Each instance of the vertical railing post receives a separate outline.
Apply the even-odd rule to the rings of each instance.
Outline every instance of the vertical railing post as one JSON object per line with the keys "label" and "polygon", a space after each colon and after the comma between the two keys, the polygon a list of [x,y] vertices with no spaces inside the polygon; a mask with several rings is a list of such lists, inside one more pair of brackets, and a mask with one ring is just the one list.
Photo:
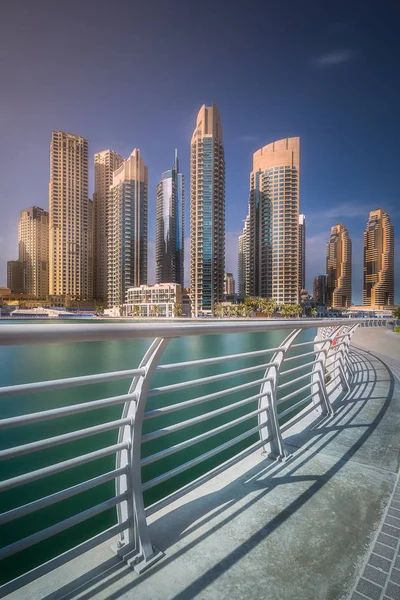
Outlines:
{"label": "vertical railing post", "polygon": [[266,369],[264,377],[269,379],[261,385],[260,393],[263,394],[259,401],[259,409],[265,408],[258,416],[259,425],[263,425],[260,431],[260,440],[264,442],[263,452],[267,453],[267,445],[269,442],[270,448],[269,457],[279,460],[287,460],[289,456],[284,444],[279,424],[277,408],[277,399],[278,379],[280,371],[285,355],[296,337],[297,337],[301,330],[299,329],[293,331],[283,342],[278,350],[272,357],[270,366]]}
{"label": "vertical railing post", "polygon": [[147,396],[151,381],[160,359],[169,341],[169,338],[157,338],[152,343],[142,360],[139,367],[144,369],[144,375],[135,376],[130,386],[129,393],[135,395],[135,399],[125,404],[123,411],[122,418],[131,417],[131,424],[123,427],[119,433],[119,441],[130,441],[130,449],[117,455],[117,468],[127,466],[127,475],[116,479],[116,493],[120,494],[126,491],[128,495],[128,501],[118,506],[117,515],[120,523],[129,518],[130,528],[122,533],[117,544],[117,553],[131,566],[138,572],[142,572],[162,556],[162,552],[158,551],[152,546],[146,519],[143,496],[141,472],[141,450],[142,428]]}
{"label": "vertical railing post", "polygon": [[318,332],[314,340],[315,360],[317,361],[313,366],[311,376],[312,385],[311,390],[312,394],[318,396],[322,414],[326,415],[330,415],[334,413],[333,409],[329,401],[327,392],[325,374],[327,357],[332,341],[330,337],[324,337],[324,335],[326,328],[318,328]]}

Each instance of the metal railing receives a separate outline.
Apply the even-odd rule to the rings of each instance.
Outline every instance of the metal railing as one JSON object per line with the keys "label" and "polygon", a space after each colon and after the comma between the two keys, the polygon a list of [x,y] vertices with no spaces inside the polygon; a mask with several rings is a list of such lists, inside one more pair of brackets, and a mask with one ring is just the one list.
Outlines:
{"label": "metal railing", "polygon": [[[122,406],[121,418],[0,450],[0,460],[7,460],[111,431],[118,432],[118,438],[110,445],[0,481],[0,492],[5,492],[106,457],[115,456],[115,468],[6,511],[0,515],[0,526],[4,525],[109,482],[115,481],[115,494],[110,498],[69,517],[0,548],[0,559],[4,559],[115,507],[118,523],[4,585],[3,592],[8,593],[101,543],[117,536],[116,552],[140,573],[163,555],[152,546],[146,518],[257,449],[278,460],[285,460],[288,456],[283,437],[284,432],[312,411],[316,411],[316,416],[333,414],[332,402],[343,392],[349,389],[353,368],[349,355],[350,340],[361,320],[299,320],[291,321],[183,323],[59,325],[8,325],[0,328],[0,346],[60,342],[64,343],[149,338],[153,340],[137,368],[106,373],[1,387],[0,400],[8,397],[42,393],[120,380],[130,380],[126,392],[122,394],[0,419],[0,430],[57,420],[106,407]],[[289,333],[279,346],[166,364],[160,361],[171,339],[188,336],[261,332],[269,332],[286,329]],[[200,476],[177,487],[145,507],[145,495],[151,490],[220,455],[224,458],[212,468],[205,468]],[[296,343],[299,333],[314,329],[318,330],[315,339]],[[161,376],[173,382],[155,386],[153,381]],[[195,455],[185,453],[195,446],[199,448]],[[201,412],[190,416],[190,409],[195,408]],[[150,476],[142,476],[150,466]],[[170,458],[181,458],[171,465]],[[164,461],[164,469],[156,467]]]}

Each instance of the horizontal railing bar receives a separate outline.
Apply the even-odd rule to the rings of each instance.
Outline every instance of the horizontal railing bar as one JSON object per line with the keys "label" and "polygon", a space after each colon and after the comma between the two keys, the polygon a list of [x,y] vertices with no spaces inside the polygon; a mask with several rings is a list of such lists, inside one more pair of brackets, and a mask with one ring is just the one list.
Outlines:
{"label": "horizontal railing bar", "polygon": [[134,391],[133,393],[121,395],[99,400],[92,401],[44,411],[38,411],[38,412],[0,420],[0,430],[16,427],[37,422],[40,422],[69,415],[71,415],[98,409],[135,400],[137,395]]}
{"label": "horizontal railing bar", "polygon": [[[296,367],[285,370],[282,370],[280,373],[281,376],[287,375],[301,370],[305,368],[322,362],[321,359],[316,359],[312,361]],[[280,384],[279,387],[283,387]]]}
{"label": "horizontal railing bar", "polygon": [[288,394],[282,398],[280,398],[277,402],[277,406],[278,406],[290,399],[294,397],[301,392],[305,390],[309,387],[314,383],[316,382],[311,381],[310,382],[303,386]]}
{"label": "horizontal railing bar", "polygon": [[189,388],[190,387],[194,387],[200,385],[205,385],[212,382],[219,381],[233,377],[262,370],[265,370],[274,363],[266,363],[268,364],[259,365],[236,370],[207,377],[182,382],[150,389],[148,393],[148,397],[158,396],[162,394]]}
{"label": "horizontal railing bar", "polygon": [[242,332],[259,332],[275,330],[312,329],[322,327],[347,325],[361,323],[361,319],[307,319],[289,320],[283,319],[279,320],[236,321],[232,327],[232,321],[202,322],[192,321],[188,323],[182,321],[174,323],[159,322],[153,323],[107,323],[107,325],[94,323],[87,324],[81,323],[31,325],[25,324],[11,325],[1,328],[0,335],[0,346],[27,344],[54,343],[85,342],[94,342],[114,340],[149,338],[172,338],[201,335],[234,334]]}
{"label": "horizontal railing bar", "polygon": [[26,484],[63,471],[104,457],[122,450],[127,450],[131,445],[127,442],[122,442],[117,444],[64,461],[44,468],[5,480],[0,482],[0,492],[15,488],[21,485]]}
{"label": "horizontal railing bar", "polygon": [[262,384],[268,381],[272,381],[272,377],[267,377],[237,386],[229,388],[203,396],[179,403],[176,403],[165,407],[161,407],[150,411],[144,414],[144,419],[148,419],[153,418],[179,410],[222,397],[230,393],[236,393]]}
{"label": "horizontal railing bar", "polygon": [[245,421],[265,411],[265,407],[262,407],[243,416],[222,425],[216,428],[208,430],[204,433],[177,444],[168,448],[143,459],[141,462],[142,467],[146,466],[161,459],[165,458],[182,450],[205,440],[216,435]]}
{"label": "horizontal railing bar", "polygon": [[101,433],[115,429],[127,424],[131,424],[132,419],[130,417],[113,421],[65,434],[60,435],[30,443],[17,446],[0,451],[0,461],[12,458],[18,456],[52,447]]}
{"label": "horizontal railing bar", "polygon": [[282,418],[286,415],[293,411],[297,408],[308,402],[317,392],[313,392],[300,401],[293,405],[293,406],[289,407],[283,411],[278,413],[278,420]]}
{"label": "horizontal railing bar", "polygon": [[231,411],[246,405],[266,395],[269,392],[264,392],[220,408],[178,423],[174,424],[144,435],[142,435],[142,443],[144,443],[176,432],[177,431],[196,424],[200,423]]}
{"label": "horizontal railing bar", "polygon": [[36,579],[52,571],[79,556],[112,538],[130,527],[130,521],[126,520],[109,528],[104,531],[74,547],[27,572],[7,583],[0,586],[0,595],[3,597],[13,592],[30,583]]}
{"label": "horizontal railing bar", "polygon": [[322,349],[318,349],[318,350],[300,354],[293,357],[285,357],[283,361],[285,363],[291,361],[297,360],[304,357],[311,356],[313,356],[317,353],[315,352],[321,353],[326,352]]}
{"label": "horizontal railing bar", "polygon": [[128,496],[127,491],[122,494],[118,495],[62,521],[39,531],[0,549],[0,560],[4,559],[32,546],[89,519],[127,500]]}
{"label": "horizontal railing bar", "polygon": [[252,435],[265,426],[264,424],[261,424],[228,441],[212,450],[209,451],[192,460],[185,463],[171,470],[164,474],[154,478],[143,484],[142,489],[144,491],[150,489],[185,471],[210,458]]}
{"label": "horizontal railing bar", "polygon": [[122,371],[104,373],[75,377],[39,382],[0,387],[0,397],[8,397],[30,393],[35,393],[86,385],[124,379],[125,378],[141,375],[145,375],[145,368],[139,368]]}
{"label": "horizontal railing bar", "polygon": [[301,381],[307,378],[307,377],[310,378],[312,374],[311,372],[302,375],[290,381],[283,383],[279,383],[278,388],[279,390],[287,388],[292,386],[300,381]]}
{"label": "horizontal railing bar", "polygon": [[103,484],[127,473],[127,466],[125,466],[95,477],[91,479],[54,493],[16,508],[10,510],[4,513],[0,514],[0,526],[7,523],[52,505],[56,503]]}
{"label": "horizontal railing bar", "polygon": [[222,464],[202,475],[194,481],[189,483],[167,496],[156,502],[145,510],[146,516],[147,518],[166,506],[170,505],[177,500],[221,473],[235,464],[239,462],[270,441],[270,437],[262,441],[259,441],[229,459]]}
{"label": "horizontal railing bar", "polygon": [[244,358],[252,358],[274,353],[278,351],[283,351],[282,347],[275,348],[271,348],[258,351],[255,351],[223,356],[183,362],[173,363],[165,365],[158,365],[156,371],[170,371],[189,368],[223,363]]}
{"label": "horizontal railing bar", "polygon": [[293,343],[290,347],[290,349],[302,347],[310,345],[323,344],[327,342],[326,338],[322,340],[313,341],[315,340],[294,344]]}

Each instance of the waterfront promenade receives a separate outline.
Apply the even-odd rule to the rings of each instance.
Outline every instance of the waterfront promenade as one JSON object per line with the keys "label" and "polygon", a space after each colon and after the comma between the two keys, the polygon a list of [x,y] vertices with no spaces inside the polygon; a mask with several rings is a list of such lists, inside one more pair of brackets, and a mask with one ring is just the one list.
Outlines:
{"label": "waterfront promenade", "polygon": [[[109,599],[162,600],[259,598],[296,600],[325,599],[400,598],[400,492],[399,475],[400,453],[400,383],[387,364],[389,359],[396,364],[396,347],[400,349],[400,337],[383,329],[360,329],[355,332],[350,358],[355,372],[350,390],[335,402],[335,414],[307,424],[304,420],[284,433],[285,442],[292,455],[286,463],[274,462],[257,452],[148,518],[153,544],[165,552],[165,556],[140,577],[112,554],[108,543],[102,545],[9,595],[10,600],[26,598],[51,600],[68,599],[92,600]],[[372,354],[376,347],[379,357]]]}

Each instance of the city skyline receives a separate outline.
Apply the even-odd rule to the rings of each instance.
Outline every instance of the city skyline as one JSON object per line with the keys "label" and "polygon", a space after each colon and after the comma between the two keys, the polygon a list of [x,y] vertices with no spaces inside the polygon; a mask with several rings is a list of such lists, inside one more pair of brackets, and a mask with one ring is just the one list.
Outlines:
{"label": "city skyline", "polygon": [[[379,205],[390,213],[396,232],[400,227],[395,157],[398,128],[395,73],[396,39],[394,12],[390,7],[383,15],[377,2],[360,11],[357,2],[345,7],[323,7],[313,1],[306,7],[293,3],[289,12],[277,8],[264,19],[263,3],[256,3],[261,16],[257,24],[247,7],[239,7],[229,24],[224,21],[224,7],[213,3],[213,23],[206,18],[207,10],[200,16],[188,6],[173,2],[177,9],[158,3],[159,26],[154,31],[153,8],[140,6],[140,27],[137,13],[125,2],[124,21],[99,3],[65,7],[48,6],[46,25],[31,3],[21,1],[18,7],[5,6],[0,41],[8,58],[0,67],[4,87],[3,96],[0,201],[2,209],[0,228],[0,283],[6,282],[6,262],[17,255],[16,225],[19,211],[33,204],[47,209],[48,181],[48,140],[51,130],[61,129],[81,135],[90,141],[89,180],[90,196],[93,189],[93,153],[112,147],[122,156],[128,156],[134,146],[139,147],[149,166],[149,269],[155,264],[155,187],[175,146],[179,149],[181,170],[188,179],[190,136],[199,105],[216,100],[222,115],[226,156],[226,270],[236,273],[237,239],[241,231],[248,195],[248,174],[251,169],[251,156],[259,147],[291,135],[302,138],[301,209],[307,217],[307,289],[311,292],[313,275],[324,272],[324,248],[332,223],[345,222],[353,242],[353,302],[362,303],[363,234],[368,213]],[[51,25],[65,19],[80,41],[71,45],[67,32]],[[268,85],[259,75],[259,66],[253,57],[262,53],[270,79]],[[109,69],[121,87],[104,86],[104,75]],[[138,47],[143,58],[133,74],[129,69]],[[397,260],[395,301],[400,302],[400,266]],[[24,25],[24,40],[19,40],[10,32]],[[380,88],[385,107],[375,100],[375,90]],[[188,234],[186,238],[186,284],[188,283]],[[204,40],[191,44],[193,30]],[[30,156],[21,175],[20,166],[24,156]],[[168,69],[180,56],[179,70]],[[189,232],[189,210],[185,216],[185,230]],[[253,81],[251,98],[245,82]],[[155,281],[155,271],[149,271],[149,281]],[[399,239],[397,235],[395,254],[399,257]],[[106,35],[110,42],[107,51],[103,43]],[[54,86],[56,69],[61,71]],[[383,169],[387,175],[383,181],[380,175]]]}

